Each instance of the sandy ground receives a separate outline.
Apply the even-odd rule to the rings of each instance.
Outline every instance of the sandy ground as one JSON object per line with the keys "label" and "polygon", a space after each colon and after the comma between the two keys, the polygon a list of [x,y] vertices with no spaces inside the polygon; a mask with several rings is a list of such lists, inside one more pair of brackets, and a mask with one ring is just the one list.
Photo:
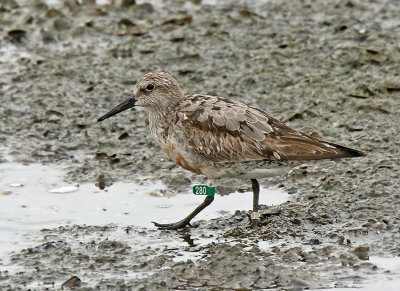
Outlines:
{"label": "sandy ground", "polygon": [[[190,289],[239,290],[270,288],[289,290],[357,286],[369,280],[389,280],[400,276],[379,264],[379,258],[400,259],[399,125],[400,121],[400,7],[396,1],[261,1],[257,4],[245,3],[208,5],[189,1],[167,1],[158,5],[129,3],[106,6],[94,5],[89,1],[44,2],[3,0],[0,4],[0,160],[22,163],[64,164],[66,172],[65,181],[72,183],[90,182],[102,188],[119,181],[162,180],[172,192],[189,192],[191,183],[205,181],[177,167],[162,153],[149,134],[147,114],[144,110],[134,109],[98,125],[96,118],[124,99],[142,73],[153,71],[168,71],[179,80],[184,92],[213,94],[241,100],[263,109],[291,126],[330,141],[371,153],[367,158],[304,164],[285,176],[262,180],[262,185],[281,189],[293,195],[291,200],[277,207],[263,207],[261,228],[249,229],[248,212],[242,211],[216,219],[195,223],[195,227],[176,232],[137,227],[64,225],[36,233],[37,246],[10,254],[10,263],[0,262],[0,289],[14,290],[58,288],[71,277],[64,287],[134,290]],[[237,181],[239,189],[249,190],[249,181]],[[157,247],[150,242],[165,240],[169,246]]]}

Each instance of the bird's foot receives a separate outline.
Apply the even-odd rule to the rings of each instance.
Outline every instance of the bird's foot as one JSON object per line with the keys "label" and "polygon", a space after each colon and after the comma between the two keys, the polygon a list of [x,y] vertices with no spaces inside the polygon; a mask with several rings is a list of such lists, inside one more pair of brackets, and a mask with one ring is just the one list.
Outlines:
{"label": "bird's foot", "polygon": [[152,222],[156,227],[160,229],[164,229],[175,230],[183,228],[187,226],[193,227],[192,226],[189,220],[181,220],[181,221],[174,223],[163,224],[155,222]]}

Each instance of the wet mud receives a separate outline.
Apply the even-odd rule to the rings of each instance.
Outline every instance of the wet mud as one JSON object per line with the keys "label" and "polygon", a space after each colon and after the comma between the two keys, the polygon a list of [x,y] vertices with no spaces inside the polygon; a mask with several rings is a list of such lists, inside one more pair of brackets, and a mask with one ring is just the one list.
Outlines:
{"label": "wet mud", "polygon": [[[273,288],[287,290],[357,286],[371,280],[391,280],[400,276],[373,262],[372,257],[400,258],[400,192],[398,188],[400,160],[399,156],[400,92],[400,6],[394,1],[281,1],[237,2],[233,4],[207,4],[200,1],[167,1],[156,5],[123,1],[110,5],[96,5],[91,1],[48,1],[9,1],[0,1],[0,160],[22,163],[67,164],[65,180],[74,183],[90,182],[104,188],[118,181],[162,180],[172,192],[190,191],[190,183],[205,180],[177,167],[160,150],[150,136],[146,111],[137,108],[99,124],[95,120],[130,93],[141,74],[151,71],[169,71],[180,83],[184,92],[212,94],[237,99],[261,108],[295,128],[333,142],[368,152],[368,158],[304,163],[285,176],[260,180],[263,187],[275,187],[291,193],[291,200],[278,206],[263,207],[260,228],[249,229],[249,212],[241,211],[212,220],[195,222],[194,227],[176,232],[139,227],[68,225],[31,234],[38,246],[11,253],[8,260],[0,260],[0,290],[41,290],[54,288],[144,290],[240,290]],[[250,190],[249,181],[236,181],[241,189]],[[228,194],[233,189],[225,188],[220,191]]]}

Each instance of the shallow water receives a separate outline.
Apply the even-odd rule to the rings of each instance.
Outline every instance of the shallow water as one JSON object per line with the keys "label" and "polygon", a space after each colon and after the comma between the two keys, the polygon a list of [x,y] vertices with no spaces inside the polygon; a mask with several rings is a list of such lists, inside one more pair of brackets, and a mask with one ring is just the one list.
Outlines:
{"label": "shallow water", "polygon": [[393,291],[398,291],[400,287],[400,257],[390,257],[370,256],[369,261],[374,264],[379,268],[385,271],[387,275],[381,274],[369,278],[367,283],[365,282],[358,284],[351,288],[334,288],[334,290],[339,291],[374,291],[378,290]]}
{"label": "shallow water", "polygon": [[[4,256],[11,251],[16,251],[36,244],[26,234],[36,232],[44,228],[52,228],[67,224],[106,225],[111,223],[116,225],[155,228],[150,221],[155,221],[165,223],[179,220],[193,210],[204,198],[187,194],[174,194],[165,190],[166,186],[159,182],[143,182],[142,186],[134,183],[115,183],[104,190],[100,190],[93,183],[73,184],[67,184],[61,179],[65,174],[62,166],[50,166],[38,164],[25,165],[14,163],[2,163],[0,167],[0,199],[1,210],[0,215],[0,258]],[[226,196],[217,196],[212,205],[200,213],[194,220],[215,218],[239,210],[247,210],[252,208],[252,192],[236,193]],[[277,205],[289,200],[289,194],[279,190],[261,189],[260,204]]]}

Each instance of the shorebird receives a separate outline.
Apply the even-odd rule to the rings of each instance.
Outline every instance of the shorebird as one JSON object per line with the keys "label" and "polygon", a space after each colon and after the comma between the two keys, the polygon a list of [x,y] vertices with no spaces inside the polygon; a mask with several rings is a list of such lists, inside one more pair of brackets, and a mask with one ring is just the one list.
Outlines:
{"label": "shorebird", "polygon": [[[185,169],[205,176],[212,180],[225,177],[234,177],[252,180],[253,200],[252,224],[256,225],[259,218],[259,184],[257,179],[277,175],[281,169],[294,162],[313,160],[348,158],[366,156],[363,152],[332,143],[317,139],[309,135],[291,128],[262,110],[238,101],[220,97],[198,94],[185,96],[178,83],[170,74],[163,72],[150,72],[139,78],[132,96],[115,107],[97,120],[102,121],[134,106],[142,106],[148,108],[149,114],[150,131],[160,146],[173,161]],[[206,196],[205,200],[195,210],[182,220],[175,223],[163,224],[153,222],[158,228],[177,229],[189,226],[191,220],[214,200],[214,196]]]}

